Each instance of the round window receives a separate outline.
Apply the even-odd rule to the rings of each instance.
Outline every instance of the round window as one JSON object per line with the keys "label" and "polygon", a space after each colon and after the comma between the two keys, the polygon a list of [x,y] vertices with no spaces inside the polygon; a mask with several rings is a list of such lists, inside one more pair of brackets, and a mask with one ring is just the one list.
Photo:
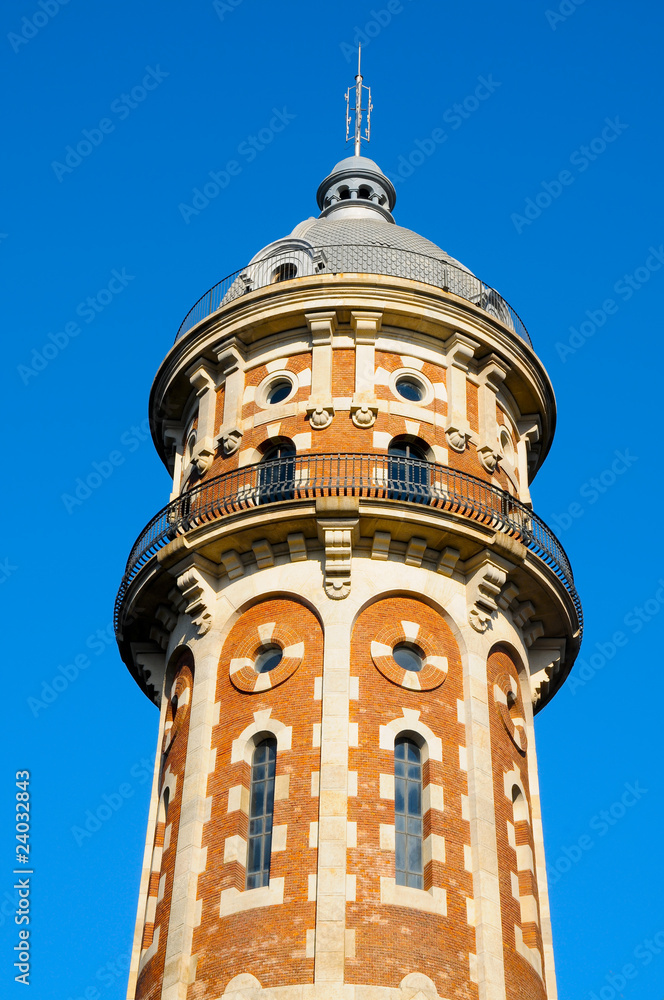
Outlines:
{"label": "round window", "polygon": [[393,657],[400,668],[414,672],[418,672],[422,670],[425,658],[423,650],[413,643],[407,642],[400,642],[393,647]]}
{"label": "round window", "polygon": [[401,397],[409,401],[418,402],[422,401],[425,395],[425,389],[423,384],[413,376],[407,375],[399,377],[396,381],[396,390]]}
{"label": "round window", "polygon": [[283,657],[282,648],[275,644],[263,645],[257,654],[254,664],[254,668],[257,673],[263,673],[272,671],[281,661]]}
{"label": "round window", "polygon": [[292,389],[292,384],[287,378],[280,378],[270,385],[266,395],[267,403],[274,404],[281,402],[288,397]]}

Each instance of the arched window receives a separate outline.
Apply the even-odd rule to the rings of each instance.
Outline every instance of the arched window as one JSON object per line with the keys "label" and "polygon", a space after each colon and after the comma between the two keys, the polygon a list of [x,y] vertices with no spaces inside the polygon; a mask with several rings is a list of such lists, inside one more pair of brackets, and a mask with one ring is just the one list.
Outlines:
{"label": "arched window", "polygon": [[251,775],[249,828],[246,879],[246,889],[269,885],[272,834],[277,741],[271,737],[258,743],[253,753]]}
{"label": "arched window", "polygon": [[408,500],[412,502],[428,503],[430,498],[429,483],[429,471],[425,448],[419,444],[406,439],[395,438],[390,444],[388,450],[388,473],[390,497],[394,499]]}
{"label": "arched window", "polygon": [[266,503],[292,499],[294,494],[295,455],[297,450],[291,441],[285,440],[279,443],[275,444],[266,451],[261,462],[259,478],[260,503]]}
{"label": "arched window", "polygon": [[414,741],[406,737],[399,737],[395,744],[395,884],[423,889],[422,840],[423,835],[422,812],[422,770],[420,749]]}

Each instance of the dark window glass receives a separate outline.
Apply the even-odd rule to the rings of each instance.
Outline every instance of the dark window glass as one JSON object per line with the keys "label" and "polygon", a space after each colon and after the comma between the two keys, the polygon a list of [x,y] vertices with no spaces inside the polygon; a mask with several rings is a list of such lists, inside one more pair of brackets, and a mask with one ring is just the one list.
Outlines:
{"label": "dark window glass", "polygon": [[413,643],[407,642],[401,642],[396,645],[393,650],[393,656],[398,665],[404,669],[415,672],[421,671],[424,661],[424,654],[422,650]]}
{"label": "dark window glass", "polygon": [[398,738],[395,744],[395,870],[396,884],[423,889],[422,845],[422,773],[420,748],[409,738]]}
{"label": "dark window glass", "polygon": [[419,381],[412,377],[407,376],[399,377],[396,383],[397,392],[406,400],[418,402],[424,398],[424,387]]}
{"label": "dark window glass", "polygon": [[277,445],[268,451],[262,461],[259,473],[259,486],[260,504],[292,499],[294,495],[295,461],[295,447],[291,442]]}
{"label": "dark window glass", "polygon": [[270,404],[275,404],[284,400],[290,393],[293,385],[286,379],[281,379],[272,384],[267,393],[267,402]]}
{"label": "dark window glass", "polygon": [[274,785],[276,762],[276,740],[271,738],[263,741],[256,746],[252,759],[249,825],[249,835],[247,859],[246,889],[269,885],[273,817]]}
{"label": "dark window glass", "polygon": [[262,648],[255,660],[254,665],[254,669],[259,673],[269,672],[275,668],[281,661],[283,657],[282,649],[276,645],[269,645]]}
{"label": "dark window glass", "polygon": [[430,498],[428,464],[423,449],[406,441],[393,441],[388,450],[389,460],[388,464],[389,494],[393,499],[424,503],[428,503]]}

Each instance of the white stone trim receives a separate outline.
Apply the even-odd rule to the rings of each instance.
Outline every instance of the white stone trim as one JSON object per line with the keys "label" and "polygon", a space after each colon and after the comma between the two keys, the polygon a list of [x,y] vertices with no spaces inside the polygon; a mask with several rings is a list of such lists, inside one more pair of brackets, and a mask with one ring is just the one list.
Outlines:
{"label": "white stone trim", "polygon": [[382,904],[402,906],[443,916],[447,916],[446,890],[438,887],[433,887],[429,890],[423,890],[396,884],[395,879],[381,875],[380,882],[381,892],[379,897]]}
{"label": "white stone trim", "polygon": [[540,954],[537,949],[532,949],[524,942],[521,927],[515,925],[514,930],[515,934],[516,950],[520,954],[528,961],[542,979],[542,963]]}
{"label": "white stone trim", "polygon": [[442,740],[435,735],[431,729],[419,720],[420,712],[415,710],[402,708],[403,716],[379,727],[379,748],[394,752],[395,741],[403,733],[411,732],[419,735],[423,742],[422,749],[422,763],[429,759],[442,763]]}
{"label": "white stone trim", "polygon": [[234,835],[225,839],[224,850],[224,863],[227,864],[236,862],[246,869],[247,841],[239,835]]}
{"label": "white stone trim", "polygon": [[284,877],[271,878],[268,886],[250,889],[240,892],[237,888],[233,887],[226,889],[221,892],[220,908],[219,913],[220,917],[226,917],[239,912],[243,912],[251,909],[282,904],[284,895]]}
{"label": "white stone trim", "polygon": [[271,709],[254,712],[255,721],[244,729],[232,743],[231,756],[231,763],[238,763],[244,761],[251,766],[253,752],[257,742],[256,737],[268,733],[275,737],[277,741],[277,753],[290,750],[292,743],[292,727],[288,727],[277,720],[270,719]]}
{"label": "white stone trim", "polygon": [[395,850],[395,825],[394,824],[380,824],[379,829],[379,842],[380,850],[394,852]]}
{"label": "white stone trim", "polygon": [[422,795],[422,802],[423,814],[432,809],[442,812],[444,811],[444,790],[443,786],[432,783],[423,786]]}

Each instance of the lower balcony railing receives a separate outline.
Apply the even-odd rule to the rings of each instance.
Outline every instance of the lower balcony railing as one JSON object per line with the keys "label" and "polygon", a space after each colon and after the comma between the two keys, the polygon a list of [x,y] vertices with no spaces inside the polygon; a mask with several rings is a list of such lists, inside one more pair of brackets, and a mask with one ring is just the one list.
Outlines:
{"label": "lower balcony railing", "polygon": [[533,511],[508,493],[473,476],[442,465],[386,454],[310,454],[288,457],[252,465],[220,475],[188,490],[157,513],[139,535],[131,551],[116,600],[115,613],[116,627],[126,591],[139,570],[162,548],[176,537],[202,525],[241,511],[262,506],[333,496],[355,496],[364,499],[413,503],[449,512],[488,525],[517,539],[553,570],[562,582],[573,600],[581,631],[583,621],[581,604],[575,588],[569,560],[558,538]]}

